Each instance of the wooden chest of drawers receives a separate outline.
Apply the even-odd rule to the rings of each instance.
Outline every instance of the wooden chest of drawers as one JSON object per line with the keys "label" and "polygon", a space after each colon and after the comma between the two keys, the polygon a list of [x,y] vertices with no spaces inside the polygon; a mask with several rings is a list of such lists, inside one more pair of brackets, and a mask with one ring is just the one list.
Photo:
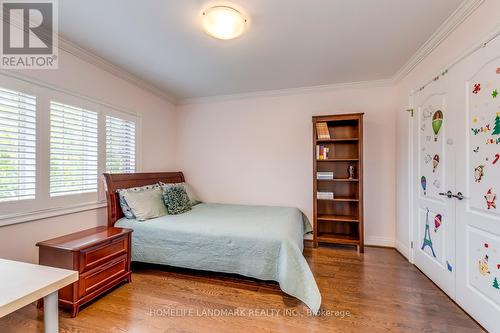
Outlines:
{"label": "wooden chest of drawers", "polygon": [[130,261],[131,229],[108,227],[103,226],[82,231],[38,243],[39,251],[39,264],[49,266],[75,270],[79,272],[79,280],[59,291],[59,306],[70,309],[73,318],[77,315],[81,306],[97,297],[111,288],[125,281],[130,283],[131,279]]}

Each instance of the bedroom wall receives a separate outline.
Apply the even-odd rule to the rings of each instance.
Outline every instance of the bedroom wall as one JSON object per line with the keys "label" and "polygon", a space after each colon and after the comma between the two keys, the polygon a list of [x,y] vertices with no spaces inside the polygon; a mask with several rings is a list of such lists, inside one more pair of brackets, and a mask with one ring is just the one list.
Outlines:
{"label": "bedroom wall", "polygon": [[273,96],[251,97],[183,105],[177,107],[177,154],[179,165],[199,196],[205,201],[250,204],[297,206],[311,219],[312,213],[312,115],[365,112],[365,210],[366,240],[368,244],[394,246],[395,213],[395,89],[387,87],[348,89],[325,89]]}
{"label": "bedroom wall", "polygon": [[[143,171],[154,171],[175,170],[175,160],[173,156],[174,146],[174,120],[175,106],[164,99],[127,81],[61,50],[59,54],[59,70],[18,71],[17,73],[81,95],[97,99],[119,107],[128,110],[142,114],[142,136],[139,150]],[[39,241],[92,227],[106,223],[106,207],[87,211],[45,219],[32,221],[14,225],[0,227],[0,257],[10,259],[32,262],[38,262],[38,251],[34,244]]]}
{"label": "bedroom wall", "polygon": [[417,66],[402,80],[397,85],[397,111],[396,157],[397,169],[396,173],[397,185],[396,197],[397,201],[396,245],[399,251],[408,257],[409,251],[409,219],[410,215],[408,199],[409,195],[408,182],[409,178],[408,149],[409,118],[406,110],[409,105],[409,95],[411,91],[419,87],[426,81],[434,77],[467,50],[483,40],[490,33],[500,28],[499,23],[500,1],[486,0],[482,5]]}

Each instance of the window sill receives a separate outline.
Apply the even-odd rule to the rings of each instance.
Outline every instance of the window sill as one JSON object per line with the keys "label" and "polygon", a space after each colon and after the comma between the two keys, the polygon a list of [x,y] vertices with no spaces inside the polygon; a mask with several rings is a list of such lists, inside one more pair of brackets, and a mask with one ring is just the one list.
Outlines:
{"label": "window sill", "polygon": [[15,213],[14,214],[0,215],[0,227],[38,220],[59,216],[92,210],[101,208],[106,207],[107,204],[106,201],[99,201],[97,202],[88,202],[70,206],[53,208],[29,212]]}

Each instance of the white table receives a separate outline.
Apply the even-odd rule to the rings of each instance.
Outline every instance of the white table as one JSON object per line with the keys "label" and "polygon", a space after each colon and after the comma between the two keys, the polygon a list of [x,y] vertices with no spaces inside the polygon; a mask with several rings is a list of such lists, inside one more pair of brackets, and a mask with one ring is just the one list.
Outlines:
{"label": "white table", "polygon": [[15,261],[0,259],[0,318],[43,297],[44,299],[44,324],[46,333],[55,333],[59,331],[58,314],[58,290],[78,280],[78,272],[74,271],[38,265]]}

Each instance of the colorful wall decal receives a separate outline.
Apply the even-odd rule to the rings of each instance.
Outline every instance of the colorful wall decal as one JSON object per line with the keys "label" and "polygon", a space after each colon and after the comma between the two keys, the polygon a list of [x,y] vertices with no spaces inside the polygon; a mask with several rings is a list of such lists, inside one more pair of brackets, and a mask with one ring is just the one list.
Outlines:
{"label": "colorful wall decal", "polygon": [[421,186],[424,192],[424,195],[426,195],[427,181],[425,176],[422,176],[421,179]]}
{"label": "colorful wall decal", "polygon": [[433,158],[433,173],[435,172],[437,167],[438,167],[440,160],[440,158],[438,154],[435,154]]}
{"label": "colorful wall decal", "polygon": [[492,135],[500,135],[500,112],[498,112],[496,113],[494,129],[493,130]]}
{"label": "colorful wall decal", "polygon": [[446,262],[448,271],[452,272],[453,270],[453,268],[451,264],[447,261]]}
{"label": "colorful wall decal", "polygon": [[480,259],[478,263],[479,273],[484,276],[488,274],[490,274],[488,262],[489,258],[488,255],[484,255],[486,256],[482,259]]}
{"label": "colorful wall decal", "polygon": [[478,153],[480,149],[480,148],[478,145],[473,151],[474,153]]}
{"label": "colorful wall decal", "polygon": [[497,98],[498,94],[498,90],[496,88],[492,93],[492,97],[495,98]]}
{"label": "colorful wall decal", "polygon": [[493,145],[497,144],[496,145],[500,144],[500,138],[494,139],[496,138],[490,138],[486,140],[486,144],[488,145],[492,144]]}
{"label": "colorful wall decal", "polygon": [[440,131],[443,121],[443,114],[441,110],[439,110],[434,113],[432,121],[432,127],[435,135],[434,137],[434,141],[437,141],[439,131]]}
{"label": "colorful wall decal", "polygon": [[498,281],[496,277],[495,277],[493,281],[493,288],[498,289],[500,289],[500,286]]}
{"label": "colorful wall decal", "polygon": [[430,232],[429,221],[429,210],[427,207],[426,216],[426,223],[425,227],[423,244],[422,245],[421,250],[424,250],[427,246],[431,249],[433,257],[436,257],[436,255],[433,248],[433,245]]}
{"label": "colorful wall decal", "polygon": [[480,183],[482,179],[484,176],[484,165],[478,165],[474,170],[474,174],[475,182]]}
{"label": "colorful wall decal", "polygon": [[478,94],[479,93],[481,89],[481,85],[478,83],[479,84],[474,84],[473,92],[474,94]]}
{"label": "colorful wall decal", "polygon": [[495,156],[492,162],[493,166],[494,165],[498,162],[500,158],[500,154],[496,153],[498,154],[495,154]]}
{"label": "colorful wall decal", "polygon": [[440,214],[436,214],[435,218],[434,219],[434,223],[435,229],[434,227],[434,232],[437,232],[442,223],[442,215]]}
{"label": "colorful wall decal", "polygon": [[496,203],[495,203],[497,196],[494,192],[493,194],[493,190],[494,189],[490,188],[484,197],[486,199],[487,207],[488,210],[492,208],[495,209],[496,209]]}
{"label": "colorful wall decal", "polygon": [[472,128],[471,129],[475,136],[481,133],[487,133],[491,131],[491,126],[490,124],[486,124],[486,125],[480,127]]}

